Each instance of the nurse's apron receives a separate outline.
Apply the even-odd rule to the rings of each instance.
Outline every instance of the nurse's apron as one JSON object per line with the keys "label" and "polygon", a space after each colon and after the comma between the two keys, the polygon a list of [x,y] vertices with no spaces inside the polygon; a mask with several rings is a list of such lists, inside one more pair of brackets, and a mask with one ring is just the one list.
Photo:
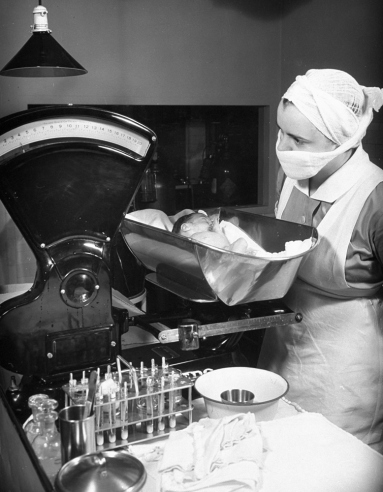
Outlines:
{"label": "nurse's apron", "polygon": [[[348,248],[354,227],[365,202],[378,183],[383,180],[383,171],[370,163],[367,154],[359,148],[358,159],[352,163],[348,183],[339,183],[339,195],[317,228],[321,241],[302,262],[295,282],[285,298],[287,304],[292,310],[303,314],[303,322],[294,325],[267,329],[258,366],[277,372],[286,378],[290,386],[288,399],[298,403],[304,410],[318,412],[340,427],[356,436],[383,453],[383,308],[382,297],[379,292],[381,285],[370,285],[357,289],[350,287],[346,282],[344,268]],[[287,178],[279,202],[277,218],[292,220],[284,212],[295,182]]]}

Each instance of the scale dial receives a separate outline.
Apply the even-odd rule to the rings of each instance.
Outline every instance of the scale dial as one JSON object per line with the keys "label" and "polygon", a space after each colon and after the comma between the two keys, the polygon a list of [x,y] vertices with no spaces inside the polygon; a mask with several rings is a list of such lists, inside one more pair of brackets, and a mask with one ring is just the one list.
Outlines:
{"label": "scale dial", "polygon": [[98,120],[95,118],[75,117],[77,118],[67,117],[58,118],[56,117],[27,123],[5,133],[0,136],[0,157],[13,151],[16,155],[18,150],[23,153],[22,148],[34,143],[58,139],[90,139],[117,145],[137,154],[138,158],[143,158],[146,154],[150,145],[150,141],[140,134],[113,123]]}
{"label": "scale dial", "polygon": [[47,247],[68,237],[88,237],[103,241],[113,237],[132,202],[155,149],[157,137],[152,130],[128,117],[98,108],[78,106],[51,106],[37,108],[7,116],[0,120],[0,198],[25,236],[39,246],[43,244]]}

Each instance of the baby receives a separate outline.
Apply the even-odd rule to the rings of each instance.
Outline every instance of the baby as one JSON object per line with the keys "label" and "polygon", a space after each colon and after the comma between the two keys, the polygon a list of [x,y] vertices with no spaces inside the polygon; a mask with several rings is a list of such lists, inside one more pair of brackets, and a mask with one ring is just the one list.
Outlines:
{"label": "baby", "polygon": [[231,244],[221,229],[219,224],[217,215],[208,217],[205,213],[196,212],[180,217],[175,223],[171,232],[177,233],[183,236],[188,237],[205,244],[238,253],[246,253],[248,249],[247,241],[243,238],[239,238]]}

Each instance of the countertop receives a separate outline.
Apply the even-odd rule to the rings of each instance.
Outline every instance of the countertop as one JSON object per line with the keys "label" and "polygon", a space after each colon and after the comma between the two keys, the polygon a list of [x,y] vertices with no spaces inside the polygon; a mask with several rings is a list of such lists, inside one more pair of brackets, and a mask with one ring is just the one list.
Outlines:
{"label": "countertop", "polygon": [[[353,436],[334,425],[321,415],[304,411],[286,399],[281,399],[277,415],[273,421],[259,423],[263,440],[264,451],[261,473],[261,482],[256,490],[260,492],[383,492],[383,456],[376,452]],[[134,454],[142,460],[147,472],[147,480],[142,492],[160,492],[158,465],[165,439],[144,444],[138,444],[131,447]],[[197,421],[206,415],[203,399],[193,401],[194,408],[193,421]]]}

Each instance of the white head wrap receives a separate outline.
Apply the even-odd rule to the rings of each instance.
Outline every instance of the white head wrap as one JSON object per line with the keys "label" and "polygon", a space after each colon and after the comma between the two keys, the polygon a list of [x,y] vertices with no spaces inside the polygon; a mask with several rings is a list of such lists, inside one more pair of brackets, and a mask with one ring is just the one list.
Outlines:
{"label": "white head wrap", "polygon": [[343,71],[330,69],[310,70],[303,76],[299,76],[282,97],[293,103],[302,114],[307,117],[314,126],[324,135],[339,146],[344,147],[344,151],[359,145],[373,117],[373,110],[378,111],[383,104],[383,90],[375,87],[367,88],[359,85],[353,77]]}

